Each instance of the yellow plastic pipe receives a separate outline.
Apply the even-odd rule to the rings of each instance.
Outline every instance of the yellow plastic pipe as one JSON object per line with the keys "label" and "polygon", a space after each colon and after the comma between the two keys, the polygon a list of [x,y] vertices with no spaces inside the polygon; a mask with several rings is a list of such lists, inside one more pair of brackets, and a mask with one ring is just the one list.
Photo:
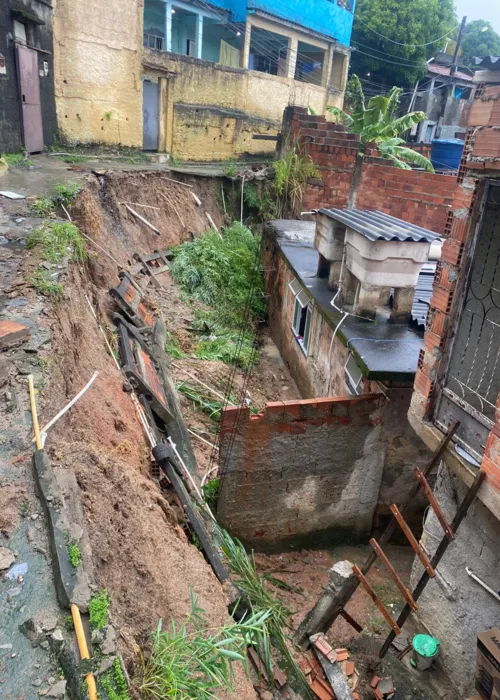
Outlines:
{"label": "yellow plastic pipe", "polygon": [[37,451],[38,450],[42,449],[42,445],[39,426],[38,420],[36,403],[35,398],[35,393],[33,380],[33,376],[29,374],[28,379],[30,400],[35,439]]}
{"label": "yellow plastic pipe", "polygon": [[[80,612],[78,608],[75,604],[71,604],[71,610],[81,659],[89,659],[89,653],[81,618]],[[88,688],[89,700],[97,700],[97,691],[95,679],[92,673],[90,673],[86,676],[86,680]]]}

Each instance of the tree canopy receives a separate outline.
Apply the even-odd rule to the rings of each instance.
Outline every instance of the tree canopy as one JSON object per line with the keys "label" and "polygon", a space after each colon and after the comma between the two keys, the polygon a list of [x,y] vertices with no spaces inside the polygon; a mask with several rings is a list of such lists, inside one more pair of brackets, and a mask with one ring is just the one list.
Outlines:
{"label": "tree canopy", "polygon": [[466,25],[461,46],[462,52],[461,62],[468,66],[474,68],[475,64],[473,60],[474,56],[480,57],[489,55],[500,56],[500,35],[496,32],[488,21],[482,20],[476,20],[468,23]]}
{"label": "tree canopy", "polygon": [[[456,35],[457,20],[454,7],[454,0],[357,0],[353,29],[352,41],[353,51],[351,61],[352,71],[364,79],[385,85],[398,85],[404,87],[412,85],[426,74],[426,60],[446,46],[446,35]],[[383,37],[391,38],[392,42]]]}

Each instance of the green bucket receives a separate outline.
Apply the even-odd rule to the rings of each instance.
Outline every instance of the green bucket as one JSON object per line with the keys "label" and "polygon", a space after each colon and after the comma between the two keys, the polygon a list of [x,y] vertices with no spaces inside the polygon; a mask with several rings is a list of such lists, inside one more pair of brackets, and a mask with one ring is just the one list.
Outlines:
{"label": "green bucket", "polygon": [[431,667],[434,659],[439,653],[440,641],[430,635],[418,634],[413,637],[412,643],[413,653],[412,657],[413,665],[419,670],[425,670]]}

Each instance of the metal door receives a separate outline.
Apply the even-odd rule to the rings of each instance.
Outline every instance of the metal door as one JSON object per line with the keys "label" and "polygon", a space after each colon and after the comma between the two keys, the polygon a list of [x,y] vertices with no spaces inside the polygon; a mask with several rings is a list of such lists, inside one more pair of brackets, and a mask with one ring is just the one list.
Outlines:
{"label": "metal door", "polygon": [[488,186],[485,197],[483,214],[476,239],[469,279],[464,302],[449,359],[446,379],[436,417],[438,424],[447,425],[456,420],[461,421],[455,437],[480,461],[488,435],[494,424],[496,403],[500,390],[500,188],[492,181]]}
{"label": "metal door", "polygon": [[154,151],[158,151],[158,83],[153,83],[145,80],[143,83],[143,150]]}
{"label": "metal door", "polygon": [[29,153],[43,151],[43,133],[38,66],[37,51],[18,44],[16,48],[18,75],[21,103],[23,138],[24,147]]}

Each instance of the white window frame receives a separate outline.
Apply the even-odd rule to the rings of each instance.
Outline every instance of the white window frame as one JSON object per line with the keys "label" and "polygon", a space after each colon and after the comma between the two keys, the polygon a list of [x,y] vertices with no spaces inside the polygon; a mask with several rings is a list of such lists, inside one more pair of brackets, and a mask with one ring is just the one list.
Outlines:
{"label": "white window frame", "polygon": [[[296,278],[290,282],[289,287],[292,292],[294,300],[291,329],[297,342],[303,353],[307,356],[308,352],[311,331],[313,310],[313,305],[305,289]],[[306,313],[304,325],[304,336],[300,335],[300,326],[303,309],[306,309]],[[297,314],[298,308],[301,311]]]}
{"label": "white window frame", "polygon": [[344,371],[346,379],[346,386],[349,392],[355,395],[359,395],[363,393],[363,389],[362,385],[360,390],[364,377],[364,376],[360,369],[360,376],[357,381],[352,376],[348,369],[348,365],[350,361],[356,362],[354,357],[351,352],[348,357],[344,366]]}

